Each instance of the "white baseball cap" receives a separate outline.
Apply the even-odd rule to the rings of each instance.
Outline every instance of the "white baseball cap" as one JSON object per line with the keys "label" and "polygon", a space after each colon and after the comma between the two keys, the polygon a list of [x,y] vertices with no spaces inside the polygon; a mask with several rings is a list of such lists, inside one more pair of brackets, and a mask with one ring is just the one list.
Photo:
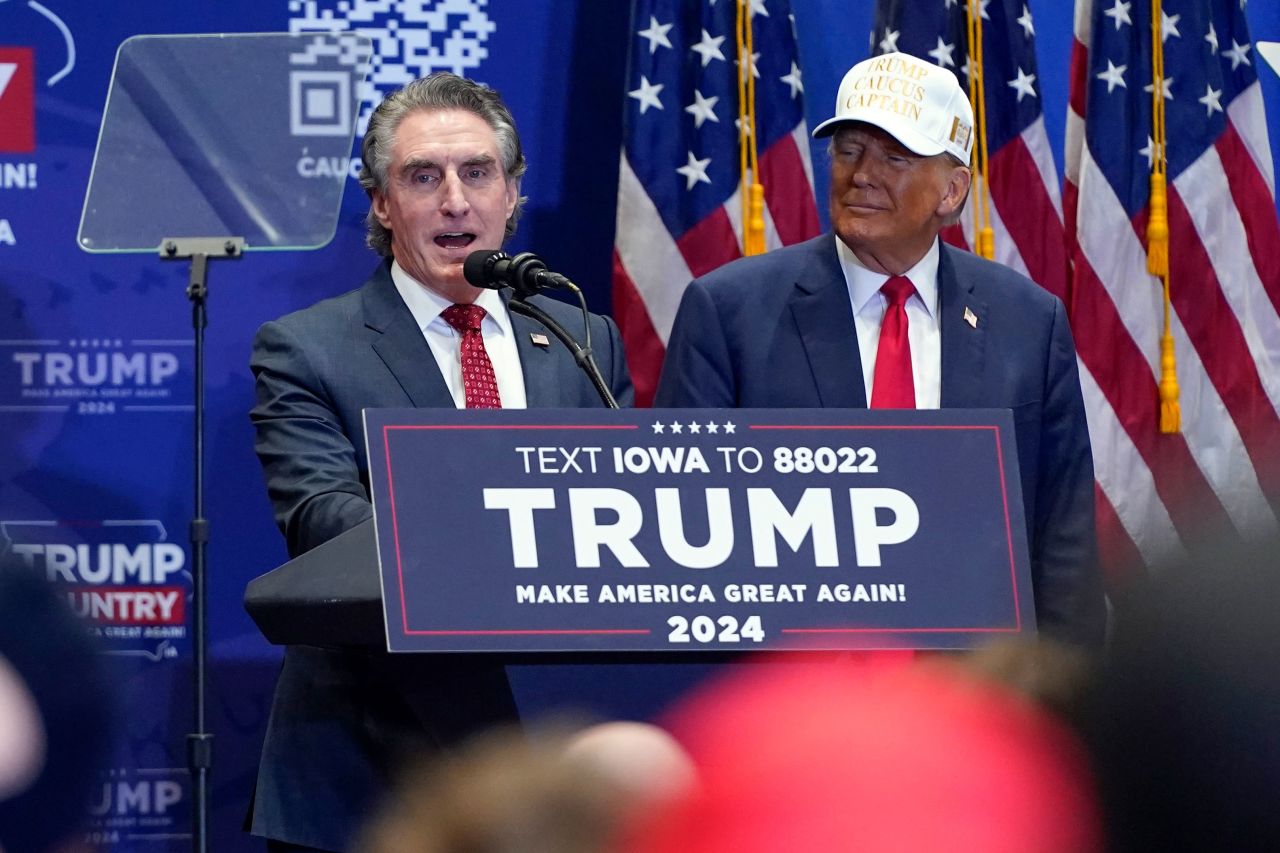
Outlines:
{"label": "white baseball cap", "polygon": [[850,121],[864,122],[883,129],[910,150],[925,157],[947,152],[968,164],[973,144],[973,110],[955,75],[949,70],[907,54],[889,53],[865,60],[852,67],[842,80],[837,97],[835,115],[817,126],[811,135],[820,138],[832,135],[840,123]]}

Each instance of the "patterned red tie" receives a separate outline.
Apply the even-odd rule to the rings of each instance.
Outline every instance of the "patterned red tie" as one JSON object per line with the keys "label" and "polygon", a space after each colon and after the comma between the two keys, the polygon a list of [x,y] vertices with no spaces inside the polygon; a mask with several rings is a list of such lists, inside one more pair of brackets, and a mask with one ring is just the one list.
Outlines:
{"label": "patterned red tie", "polygon": [[484,345],[480,324],[486,315],[485,309],[475,304],[454,304],[441,313],[442,318],[461,335],[460,354],[466,409],[493,409],[502,407],[499,391],[493,367]]}
{"label": "patterned red tie", "polygon": [[908,318],[905,307],[906,302],[916,289],[905,276],[892,276],[880,289],[889,302],[882,323],[872,385],[871,408],[915,408],[915,395],[908,327]]}

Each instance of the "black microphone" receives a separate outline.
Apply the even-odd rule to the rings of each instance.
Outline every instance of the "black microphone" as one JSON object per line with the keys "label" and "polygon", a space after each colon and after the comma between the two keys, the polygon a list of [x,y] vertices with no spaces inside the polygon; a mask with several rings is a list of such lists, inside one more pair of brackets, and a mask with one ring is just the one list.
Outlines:
{"label": "black microphone", "polygon": [[526,252],[510,257],[500,250],[479,250],[469,254],[464,262],[464,278],[473,286],[490,289],[512,288],[518,296],[524,297],[545,289],[574,289],[568,279],[547,269],[545,263],[535,254]]}
{"label": "black microphone", "polygon": [[[587,306],[582,290],[566,277],[547,269],[545,263],[533,253],[521,253],[512,258],[499,250],[478,250],[468,254],[463,267],[464,278],[475,287],[499,290],[504,287],[511,287],[516,295],[506,304],[510,311],[535,320],[554,334],[568,349],[576,362],[584,371],[607,407],[617,409],[618,405],[592,356],[591,345],[591,331]],[[576,296],[583,316],[585,345],[581,345],[548,313],[535,305],[524,301],[526,297],[548,288],[571,290]]]}

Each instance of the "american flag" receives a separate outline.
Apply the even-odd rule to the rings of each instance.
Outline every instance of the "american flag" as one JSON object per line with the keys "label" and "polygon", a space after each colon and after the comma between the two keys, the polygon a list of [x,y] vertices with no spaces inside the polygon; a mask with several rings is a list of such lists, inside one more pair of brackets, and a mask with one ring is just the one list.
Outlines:
{"label": "american flag", "polygon": [[1280,238],[1263,105],[1242,0],[1165,0],[1160,11],[1167,142],[1171,317],[1181,401],[1181,433],[1159,433],[1157,392],[1163,312],[1161,282],[1147,273],[1145,254],[1152,156],[1152,24],[1150,0],[1079,0],[1076,9],[1066,153],[1067,240],[1074,269],[1069,302],[1096,466],[1100,544],[1110,565],[1148,565],[1178,555],[1205,526],[1265,534],[1278,527],[1272,504],[1280,478],[1280,315]]}
{"label": "american flag", "polygon": [[[636,0],[633,11],[613,266],[613,307],[623,336],[639,406],[651,403],[676,308],[688,281],[742,255],[742,178],[740,164],[736,21],[738,0]],[[803,116],[803,87],[789,0],[749,0],[754,46],[751,65],[755,81],[759,181],[765,188],[766,247],[770,248],[802,241],[819,233],[807,132]]]}
{"label": "american flag", "polygon": [[[981,0],[983,70],[989,158],[987,177],[991,201],[991,225],[994,231],[995,260],[1019,271],[1064,299],[1069,276],[1062,229],[1062,208],[1059,182],[1044,124],[1034,40],[1034,21],[1023,0]],[[967,91],[976,57],[970,57],[966,11],[968,0],[880,0],[872,36],[872,53],[905,52],[954,71]],[[944,238],[965,249],[976,245],[973,219],[967,210],[960,228],[947,229]],[[968,211],[977,204],[971,194]]]}

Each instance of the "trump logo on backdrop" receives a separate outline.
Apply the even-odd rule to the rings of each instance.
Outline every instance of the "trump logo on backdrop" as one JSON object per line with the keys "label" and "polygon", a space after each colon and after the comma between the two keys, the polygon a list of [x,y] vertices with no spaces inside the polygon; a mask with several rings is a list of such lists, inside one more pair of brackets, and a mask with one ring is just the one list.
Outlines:
{"label": "trump logo on backdrop", "polygon": [[0,152],[11,153],[29,153],[35,150],[34,91],[34,51],[28,47],[0,47]]}

